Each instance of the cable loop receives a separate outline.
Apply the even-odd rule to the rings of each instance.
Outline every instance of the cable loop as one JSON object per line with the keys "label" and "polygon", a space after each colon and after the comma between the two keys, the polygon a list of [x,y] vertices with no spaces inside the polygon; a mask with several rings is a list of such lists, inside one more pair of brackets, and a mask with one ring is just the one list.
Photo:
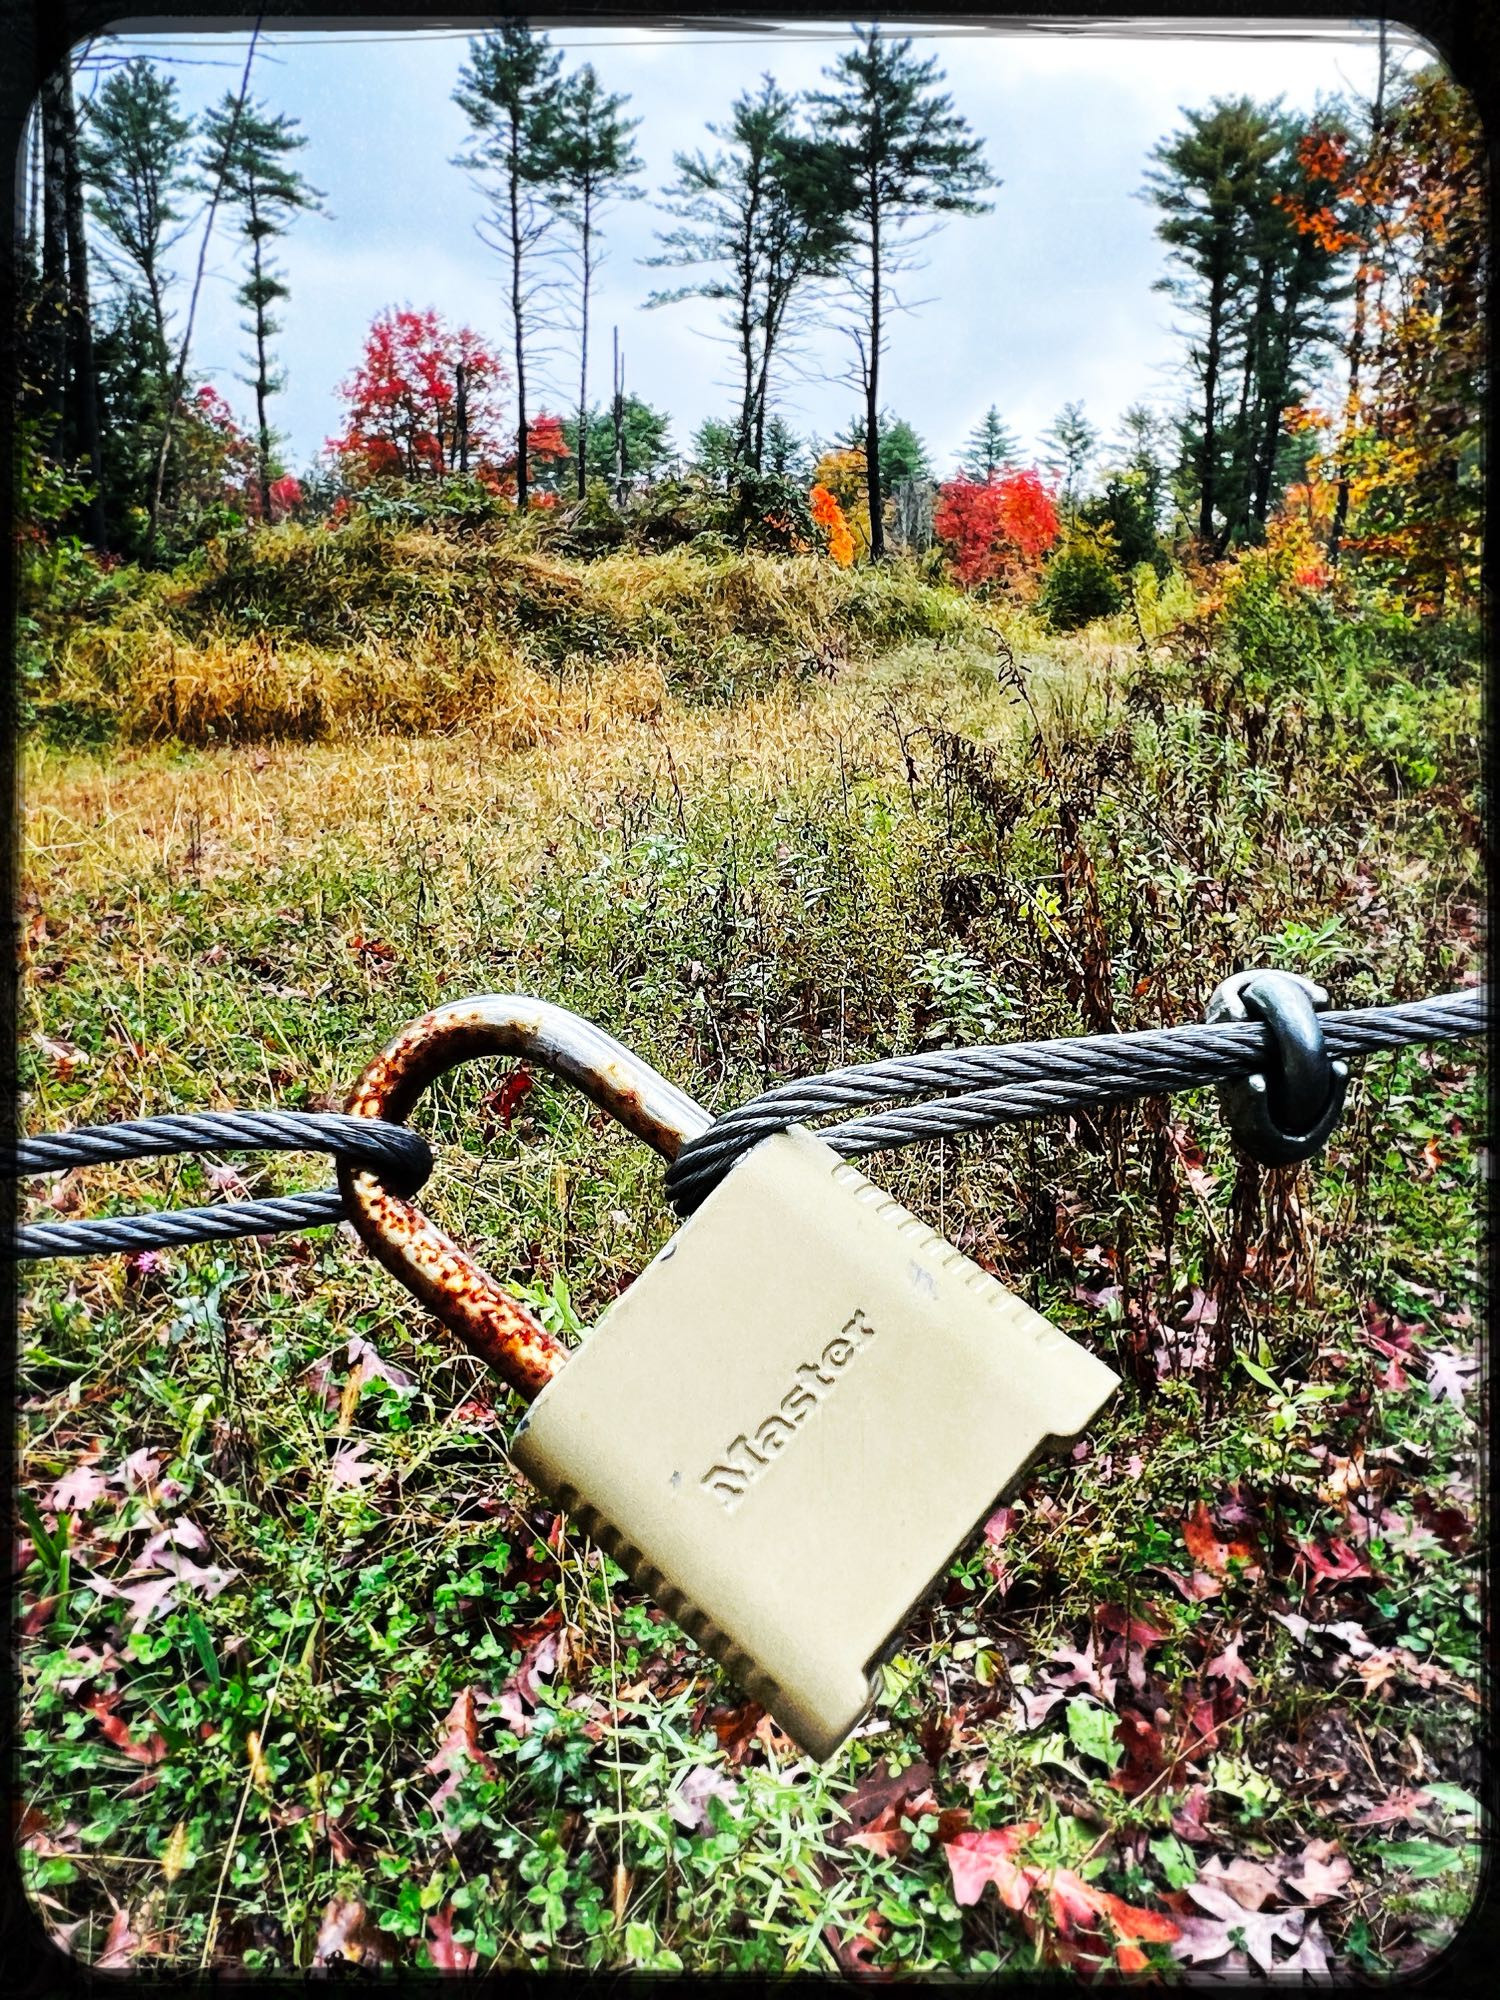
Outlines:
{"label": "cable loop", "polygon": [[[414,1194],[430,1176],[434,1160],[426,1139],[405,1126],[340,1113],[275,1111],[175,1114],[22,1139],[0,1156],[0,1178],[14,1179],[101,1163],[167,1155],[248,1150],[319,1151],[373,1172],[403,1195]],[[19,1226],[4,1251],[16,1260],[126,1252],[323,1226],[341,1222],[347,1210],[338,1187],[309,1193],[167,1211]]]}

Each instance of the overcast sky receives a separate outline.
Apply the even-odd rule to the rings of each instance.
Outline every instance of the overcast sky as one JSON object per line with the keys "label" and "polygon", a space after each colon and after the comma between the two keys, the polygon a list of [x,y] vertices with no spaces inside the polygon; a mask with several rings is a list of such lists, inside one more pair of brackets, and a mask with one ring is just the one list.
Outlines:
{"label": "overcast sky", "polygon": [[[982,139],[997,187],[990,214],[951,220],[923,249],[927,267],[902,281],[915,310],[893,325],[882,400],[919,429],[941,472],[992,401],[1031,450],[1064,401],[1078,398],[1107,434],[1131,402],[1172,403],[1177,355],[1168,300],[1151,288],[1165,267],[1151,207],[1138,196],[1151,147],[1179,124],[1183,108],[1242,93],[1310,109],[1321,94],[1369,93],[1375,72],[1374,30],[1365,23],[1335,30],[1308,23],[1271,35],[1263,25],[1209,35],[911,28],[919,52],[937,54],[955,105]],[[468,130],[451,94],[466,51],[466,35],[429,26],[410,32],[277,29],[259,40],[251,92],[299,121],[309,140],[299,164],[325,196],[330,218],[299,217],[279,253],[291,290],[278,347],[287,387],[271,404],[291,468],[301,469],[339,427],[338,384],[356,362],[372,316],[387,305],[433,306],[504,347],[508,335],[501,263],[475,236],[484,201],[452,161]],[[699,300],[646,311],[646,294],[673,276],[643,268],[665,221],[656,201],[678,151],[712,143],[704,130],[767,70],[790,92],[815,86],[849,34],[846,26],[689,31],[682,26],[615,28],[591,23],[551,30],[570,65],[590,60],[607,88],[630,95],[648,198],[615,207],[606,218],[609,257],[595,292],[592,396],[608,397],[610,326],[619,325],[628,388],[670,413],[680,448],[704,418],[729,412],[732,356],[714,340],[716,306]],[[212,246],[191,364],[248,416],[233,234],[221,221]],[[185,107],[195,111],[238,85],[245,35],[172,31],[96,42],[99,55],[140,52],[171,60]],[[858,401],[846,380],[848,345],[828,331],[808,354],[822,378],[788,385],[780,405],[797,430],[826,438],[846,424]],[[547,403],[567,404],[575,365],[562,335],[538,371]],[[198,256],[196,229],[178,253],[185,267]]]}

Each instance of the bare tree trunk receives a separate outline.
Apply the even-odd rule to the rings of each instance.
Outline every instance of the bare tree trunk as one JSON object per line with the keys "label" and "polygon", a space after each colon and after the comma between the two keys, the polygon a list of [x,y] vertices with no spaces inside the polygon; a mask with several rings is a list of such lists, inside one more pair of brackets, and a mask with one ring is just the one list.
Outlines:
{"label": "bare tree trunk", "polygon": [[91,493],[84,512],[87,538],[96,548],[104,546],[105,532],[101,489],[102,465],[96,375],[92,337],[82,183],[77,154],[75,113],[70,64],[67,58],[47,87],[53,101],[61,168],[62,205],[67,254],[66,330],[68,401],[71,406],[71,442],[78,456],[87,462]]}
{"label": "bare tree trunk", "polygon": [[576,491],[580,502],[586,497],[588,412],[587,393],[590,294],[591,288],[591,195],[585,187],[583,198],[580,257],[581,263],[580,360],[576,460],[577,468]]}
{"label": "bare tree trunk", "polygon": [[[1349,452],[1358,420],[1360,384],[1367,337],[1369,306],[1369,279],[1368,250],[1373,248],[1374,220],[1369,229],[1370,242],[1361,245],[1354,283],[1352,324],[1348,356],[1349,375],[1339,446],[1339,467],[1334,510],[1327,545],[1328,562],[1337,568],[1348,518],[1350,498]],[[1387,54],[1386,21],[1382,15],[1379,27],[1379,62],[1371,122],[1371,159],[1383,143]]]}
{"label": "bare tree trunk", "polygon": [[257,412],[257,475],[260,497],[262,523],[269,525],[271,521],[270,466],[270,433],[267,411],[269,387],[266,348],[266,305],[262,296],[263,277],[261,239],[257,229],[258,217],[253,184],[250,189],[250,214],[257,370],[255,389]]}
{"label": "bare tree trunk", "polygon": [[1222,273],[1215,269],[1210,293],[1208,334],[1205,353],[1204,400],[1198,529],[1198,540],[1208,549],[1215,548],[1214,513],[1218,440],[1216,423],[1219,370],[1221,361],[1225,280]]}
{"label": "bare tree trunk", "polygon": [[53,419],[57,448],[62,448],[67,359],[67,258],[64,186],[64,154],[58,122],[55,89],[49,86],[42,95],[40,111],[43,180],[42,211],[41,289],[42,363],[44,405]]}
{"label": "bare tree trunk", "polygon": [[468,461],[467,371],[464,362],[460,361],[455,365],[455,448],[460,476],[468,476]]}
{"label": "bare tree trunk", "polygon": [[884,529],[881,501],[880,461],[878,428],[880,343],[882,336],[881,309],[881,251],[879,206],[872,195],[870,347],[866,363],[866,479],[870,521],[870,557],[873,562],[883,559],[885,552]]}
{"label": "bare tree trunk", "polygon": [[613,328],[613,391],[612,410],[616,505],[623,504],[625,475],[624,431],[624,367],[618,339],[618,327]]}
{"label": "bare tree trunk", "polygon": [[524,307],[521,282],[522,238],[519,201],[520,167],[516,124],[513,117],[510,129],[509,194],[511,237],[511,296],[518,405],[517,440],[517,510],[524,515],[529,505],[529,432],[527,416],[524,341]]}
{"label": "bare tree trunk", "polygon": [[149,510],[149,545],[154,549],[157,537],[165,471],[176,415],[185,385],[191,338],[214,223],[248,93],[249,80],[261,25],[259,16],[250,37],[245,64],[229,130],[208,207],[183,336],[163,418],[163,427],[154,469]]}

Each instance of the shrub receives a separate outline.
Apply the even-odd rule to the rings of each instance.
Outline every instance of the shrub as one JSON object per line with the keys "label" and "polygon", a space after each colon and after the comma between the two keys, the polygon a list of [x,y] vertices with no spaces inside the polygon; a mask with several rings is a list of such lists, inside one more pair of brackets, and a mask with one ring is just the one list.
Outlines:
{"label": "shrub", "polygon": [[1047,564],[1037,608],[1055,630],[1068,631],[1119,611],[1127,600],[1111,530],[1079,521]]}

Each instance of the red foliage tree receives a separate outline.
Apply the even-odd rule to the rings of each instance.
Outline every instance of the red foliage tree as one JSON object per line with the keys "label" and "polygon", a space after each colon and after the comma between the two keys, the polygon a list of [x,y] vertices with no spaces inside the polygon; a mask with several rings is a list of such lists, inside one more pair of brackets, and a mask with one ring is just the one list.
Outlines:
{"label": "red foliage tree", "polygon": [[[555,508],[566,481],[566,463],[573,455],[564,435],[562,417],[542,410],[529,420],[527,450],[529,485],[528,505],[532,508]],[[513,445],[500,466],[502,492],[514,496],[517,489],[517,455]]]}
{"label": "red foliage tree", "polygon": [[328,440],[346,475],[359,484],[381,478],[433,479],[467,471],[497,484],[497,461],[506,425],[502,399],[507,377],[502,361],[468,326],[452,330],[437,311],[405,309],[385,309],[372,323],[360,364],[339,387],[348,414],[345,435]]}
{"label": "red foliage tree", "polygon": [[940,486],[934,516],[934,532],[948,546],[951,574],[962,585],[972,588],[1001,579],[1014,582],[1035,570],[1043,555],[1058,539],[1060,525],[1053,491],[1035,470],[1005,472],[983,482],[960,476]]}

